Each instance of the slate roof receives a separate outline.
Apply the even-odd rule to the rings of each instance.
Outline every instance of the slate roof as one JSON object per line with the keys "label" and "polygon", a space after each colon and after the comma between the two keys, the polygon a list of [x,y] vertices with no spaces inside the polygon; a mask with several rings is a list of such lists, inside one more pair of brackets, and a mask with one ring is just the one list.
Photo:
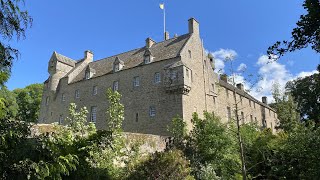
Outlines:
{"label": "slate roof", "polygon": [[58,61],[71,66],[74,67],[76,66],[74,65],[78,62],[77,61],[65,56],[60,54],[55,51],[54,51],[53,55],[55,56]]}
{"label": "slate roof", "polygon": [[219,80],[219,85],[228,89],[231,91],[233,91],[235,89],[237,94],[238,94],[247,98],[255,102],[256,103],[260,104],[260,105],[272,110],[275,111],[275,110],[266,104],[261,102],[246,92],[242,90],[238,89],[240,88],[235,87],[232,85],[220,79]]}
{"label": "slate roof", "polygon": [[[153,44],[150,48],[143,47],[126,52],[99,60],[91,62],[89,66],[96,71],[92,78],[97,77],[114,72],[113,71],[113,64],[117,56],[124,64],[123,70],[133,68],[144,64],[144,55],[147,50],[149,50],[154,58],[153,57],[153,62],[155,62],[173,58],[179,56],[182,49],[191,36],[190,34],[186,34],[168,40]],[[83,80],[85,76],[85,69],[77,75],[72,81],[71,83],[74,83]]]}

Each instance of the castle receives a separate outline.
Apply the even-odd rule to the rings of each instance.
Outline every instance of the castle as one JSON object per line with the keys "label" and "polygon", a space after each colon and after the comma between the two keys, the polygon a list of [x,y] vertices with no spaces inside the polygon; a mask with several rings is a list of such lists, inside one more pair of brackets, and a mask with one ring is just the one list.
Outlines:
{"label": "castle", "polygon": [[206,54],[200,37],[199,24],[193,17],[188,21],[189,33],[169,39],[169,34],[165,33],[164,41],[156,42],[150,38],[146,39],[145,46],[126,52],[99,60],[93,61],[93,52],[85,51],[83,59],[77,61],[54,52],[50,59],[48,69],[50,76],[44,83],[44,89],[40,111],[39,123],[49,123],[58,122],[63,124],[68,112],[69,103],[75,102],[79,108],[85,106],[89,112],[87,120],[95,123],[98,129],[106,128],[105,115],[108,105],[105,93],[109,87],[122,94],[121,102],[125,107],[123,127],[124,131],[160,135],[168,135],[167,128],[173,117],[178,115],[184,119],[189,129],[192,128],[191,120],[193,112],[197,112],[201,118],[203,111],[213,112],[221,117],[223,122],[227,122],[234,118],[234,97],[238,100],[239,114],[242,123],[251,122],[256,122],[262,127],[274,129],[277,122],[277,116],[275,110],[268,106],[266,97],[262,97],[262,103],[249,95],[244,89],[243,85],[239,84],[235,87],[227,82],[227,78],[214,72],[214,56]]}

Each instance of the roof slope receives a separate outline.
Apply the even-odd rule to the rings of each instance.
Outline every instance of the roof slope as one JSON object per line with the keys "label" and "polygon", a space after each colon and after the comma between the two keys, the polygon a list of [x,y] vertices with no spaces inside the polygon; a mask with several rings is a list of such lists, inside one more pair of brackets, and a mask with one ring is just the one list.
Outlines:
{"label": "roof slope", "polygon": [[220,79],[219,80],[219,85],[228,89],[232,91],[235,89],[237,94],[238,94],[247,98],[257,103],[274,111],[275,111],[275,110],[266,104],[263,103],[256,99],[252,96],[246,92],[237,88],[238,87],[235,87],[232,85]]}
{"label": "roof slope", "polygon": [[56,58],[58,61],[73,67],[75,67],[75,64],[78,62],[70,58],[60,54],[55,51],[54,50],[53,56],[56,57]]}
{"label": "roof slope", "polygon": [[[122,70],[133,68],[143,64],[144,62],[144,56],[145,52],[148,48],[144,47],[136,49],[116,55],[99,60],[89,63],[90,68],[96,71],[92,78],[97,77],[113,72],[113,63],[117,57],[125,64]],[[164,41],[152,45],[149,49],[151,53],[154,58],[153,61],[155,62],[164,60],[174,58],[180,55],[180,52],[190,37],[190,34],[186,34],[181,36]],[[83,80],[85,76],[85,69],[76,76],[71,83],[77,82]]]}

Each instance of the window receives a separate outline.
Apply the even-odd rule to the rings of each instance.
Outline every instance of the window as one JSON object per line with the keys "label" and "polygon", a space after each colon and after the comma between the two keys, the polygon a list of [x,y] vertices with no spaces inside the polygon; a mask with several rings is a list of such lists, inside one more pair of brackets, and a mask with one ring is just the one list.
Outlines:
{"label": "window", "polygon": [[138,122],[139,115],[140,114],[136,113],[135,121]]}
{"label": "window", "polygon": [[213,97],[213,102],[215,106],[216,103],[216,99],[217,98]]}
{"label": "window", "polygon": [[85,74],[85,78],[86,80],[90,79],[90,72],[88,70]]}
{"label": "window", "polygon": [[96,123],[97,106],[96,108],[96,106],[92,106],[91,108],[90,121],[91,122]]}
{"label": "window", "polygon": [[93,93],[92,91],[93,95],[97,95],[98,87],[97,86],[93,86]]}
{"label": "window", "polygon": [[114,81],[113,84],[113,91],[118,91],[119,87],[119,85],[118,81]]}
{"label": "window", "polygon": [[150,106],[149,111],[149,115],[150,117],[154,117],[156,114],[156,110],[155,106]]}
{"label": "window", "polygon": [[251,100],[249,98],[249,105],[251,108]]}
{"label": "window", "polygon": [[118,63],[114,65],[114,71],[116,72],[120,70],[120,65]]}
{"label": "window", "polygon": [[175,71],[171,71],[170,74],[170,79],[172,79],[172,80],[177,78],[177,72]]}
{"label": "window", "polygon": [[61,101],[64,102],[65,100],[65,96],[64,92],[61,96]]}
{"label": "window", "polygon": [[50,97],[47,97],[46,100],[46,105],[49,105]]}
{"label": "window", "polygon": [[227,117],[229,122],[231,122],[231,108],[229,107],[227,107]]}
{"label": "window", "polygon": [[146,55],[145,57],[144,55],[144,63],[146,64],[150,63],[150,55]]}
{"label": "window", "polygon": [[135,87],[139,87],[140,85],[140,80],[139,76],[135,76],[137,77],[134,77],[133,82],[133,86]]}
{"label": "window", "polygon": [[60,125],[63,124],[63,116],[61,114],[59,117],[59,123]]}
{"label": "window", "polygon": [[253,123],[253,115],[251,113],[250,118],[251,123]]}
{"label": "window", "polygon": [[254,109],[256,109],[256,103],[254,102],[253,101]]}
{"label": "window", "polygon": [[191,59],[192,58],[192,54],[191,50],[188,50],[189,58]]}
{"label": "window", "polygon": [[229,93],[227,88],[225,89],[226,91],[226,95],[228,99],[229,97]]}
{"label": "window", "polygon": [[154,76],[154,83],[156,83],[157,84],[161,82],[161,76],[159,72],[156,72]]}
{"label": "window", "polygon": [[80,98],[80,94],[79,90],[76,90],[75,93],[75,98]]}
{"label": "window", "polygon": [[243,124],[244,124],[245,121],[244,112],[241,112],[242,125]]}

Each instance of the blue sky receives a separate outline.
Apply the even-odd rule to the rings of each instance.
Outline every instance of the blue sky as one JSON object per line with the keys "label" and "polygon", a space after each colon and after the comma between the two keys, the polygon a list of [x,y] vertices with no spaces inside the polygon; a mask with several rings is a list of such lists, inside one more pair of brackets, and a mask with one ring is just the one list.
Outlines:
{"label": "blue sky", "polygon": [[[163,41],[163,20],[162,12],[159,6],[160,0],[141,0],[137,1],[127,0],[108,1],[94,0],[89,1],[81,0],[74,1],[52,0],[44,1],[26,1],[26,7],[34,20],[32,28],[28,30],[26,39],[12,44],[21,51],[21,58],[14,62],[11,78],[6,85],[11,89],[21,88],[33,83],[41,83],[48,78],[47,64],[54,50],[73,59],[79,59],[83,57],[83,52],[88,49],[94,51],[94,59],[96,60],[136,48],[144,46],[146,37],[150,37],[157,41]],[[302,6],[302,0],[288,0],[284,1],[274,0],[245,0],[241,1],[233,0],[199,0],[195,1],[189,0],[166,0],[167,28],[171,36],[175,34],[181,35],[187,33],[187,20],[191,17],[195,17],[200,23],[200,32],[207,50],[216,54],[217,58],[223,57],[223,53],[236,53],[235,65],[237,66],[242,63],[246,65],[248,73],[264,75],[268,75],[268,70],[273,71],[280,70],[283,76],[290,76],[290,78],[283,78],[280,83],[298,76],[300,72],[312,73],[320,62],[320,56],[308,48],[285,56],[274,65],[269,68],[261,64],[263,57],[268,47],[278,40],[285,40],[290,38],[291,32],[300,15],[304,13]],[[274,81],[279,74],[275,74],[267,81]]]}

